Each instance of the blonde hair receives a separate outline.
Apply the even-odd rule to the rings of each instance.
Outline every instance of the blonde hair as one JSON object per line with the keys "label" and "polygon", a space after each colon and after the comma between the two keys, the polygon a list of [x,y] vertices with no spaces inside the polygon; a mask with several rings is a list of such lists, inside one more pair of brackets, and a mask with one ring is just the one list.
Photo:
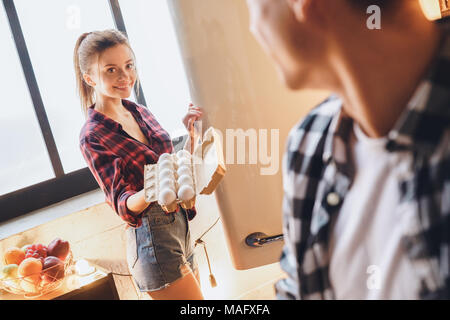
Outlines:
{"label": "blonde hair", "polygon": [[[120,44],[126,45],[131,51],[134,59],[135,56],[126,36],[120,31],[112,29],[107,30],[88,32],[80,35],[76,42],[74,50],[74,65],[76,77],[77,91],[80,98],[83,113],[86,117],[88,109],[94,102],[94,88],[88,85],[83,78],[83,74],[89,72],[89,69],[93,62],[93,59],[107,49]],[[139,89],[139,79],[136,74],[137,86]]]}

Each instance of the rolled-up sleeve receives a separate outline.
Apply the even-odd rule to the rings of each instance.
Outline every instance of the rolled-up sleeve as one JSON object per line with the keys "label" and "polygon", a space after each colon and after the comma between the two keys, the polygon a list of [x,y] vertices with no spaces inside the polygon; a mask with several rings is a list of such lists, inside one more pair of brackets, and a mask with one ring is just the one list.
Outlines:
{"label": "rolled-up sleeve", "polygon": [[97,182],[105,194],[105,200],[118,215],[129,225],[135,228],[140,226],[141,222],[140,215],[129,210],[126,204],[128,197],[138,192],[133,189],[130,183],[125,180],[127,176],[124,170],[123,160],[101,144],[99,140],[93,133],[80,141],[80,148],[89,168]]}

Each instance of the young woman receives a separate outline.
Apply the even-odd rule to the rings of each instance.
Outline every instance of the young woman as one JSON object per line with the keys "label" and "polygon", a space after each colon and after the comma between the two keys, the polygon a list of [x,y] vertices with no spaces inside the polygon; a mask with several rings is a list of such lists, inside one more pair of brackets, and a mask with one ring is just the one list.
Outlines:
{"label": "young woman", "polygon": [[[127,260],[130,271],[140,291],[148,293],[152,299],[203,299],[189,229],[189,222],[196,214],[195,210],[184,210],[180,208],[175,212],[165,213],[158,203],[147,203],[144,198],[143,168],[147,164],[156,163],[161,154],[174,152],[170,137],[147,108],[127,100],[138,78],[135,66],[135,56],[125,36],[117,30],[92,31],[82,34],[77,41],[74,51],[74,62],[78,91],[87,120],[80,132],[80,148],[88,166],[105,195],[106,201],[123,220],[127,222]],[[202,116],[202,110],[192,105],[182,121],[186,127]]]}

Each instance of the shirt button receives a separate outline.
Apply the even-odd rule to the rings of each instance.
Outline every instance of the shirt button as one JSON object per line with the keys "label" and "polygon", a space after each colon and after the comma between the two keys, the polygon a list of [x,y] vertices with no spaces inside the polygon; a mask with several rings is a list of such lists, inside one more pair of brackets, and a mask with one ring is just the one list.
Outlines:
{"label": "shirt button", "polygon": [[333,207],[338,205],[340,201],[340,196],[335,192],[330,192],[327,196],[326,200],[328,204],[329,205]]}

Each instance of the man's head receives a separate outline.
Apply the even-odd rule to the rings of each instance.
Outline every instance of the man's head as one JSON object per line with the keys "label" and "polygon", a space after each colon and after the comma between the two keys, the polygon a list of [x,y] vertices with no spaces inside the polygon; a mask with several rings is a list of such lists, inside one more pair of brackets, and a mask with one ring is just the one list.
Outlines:
{"label": "man's head", "polygon": [[[339,60],[338,56],[344,54],[345,50],[355,50],[351,53],[358,56],[359,50],[365,50],[366,40],[373,36],[378,37],[387,35],[387,31],[392,31],[397,28],[397,34],[401,34],[398,28],[405,27],[419,14],[423,17],[417,0],[288,0],[247,0],[250,13],[250,29],[260,43],[276,63],[279,72],[286,85],[292,89],[307,88],[320,88],[325,83],[329,85],[336,81],[329,72],[331,64]],[[367,9],[371,5],[377,5],[381,10],[382,30],[369,30],[366,23],[368,18]],[[324,80],[328,75],[329,79]]]}

